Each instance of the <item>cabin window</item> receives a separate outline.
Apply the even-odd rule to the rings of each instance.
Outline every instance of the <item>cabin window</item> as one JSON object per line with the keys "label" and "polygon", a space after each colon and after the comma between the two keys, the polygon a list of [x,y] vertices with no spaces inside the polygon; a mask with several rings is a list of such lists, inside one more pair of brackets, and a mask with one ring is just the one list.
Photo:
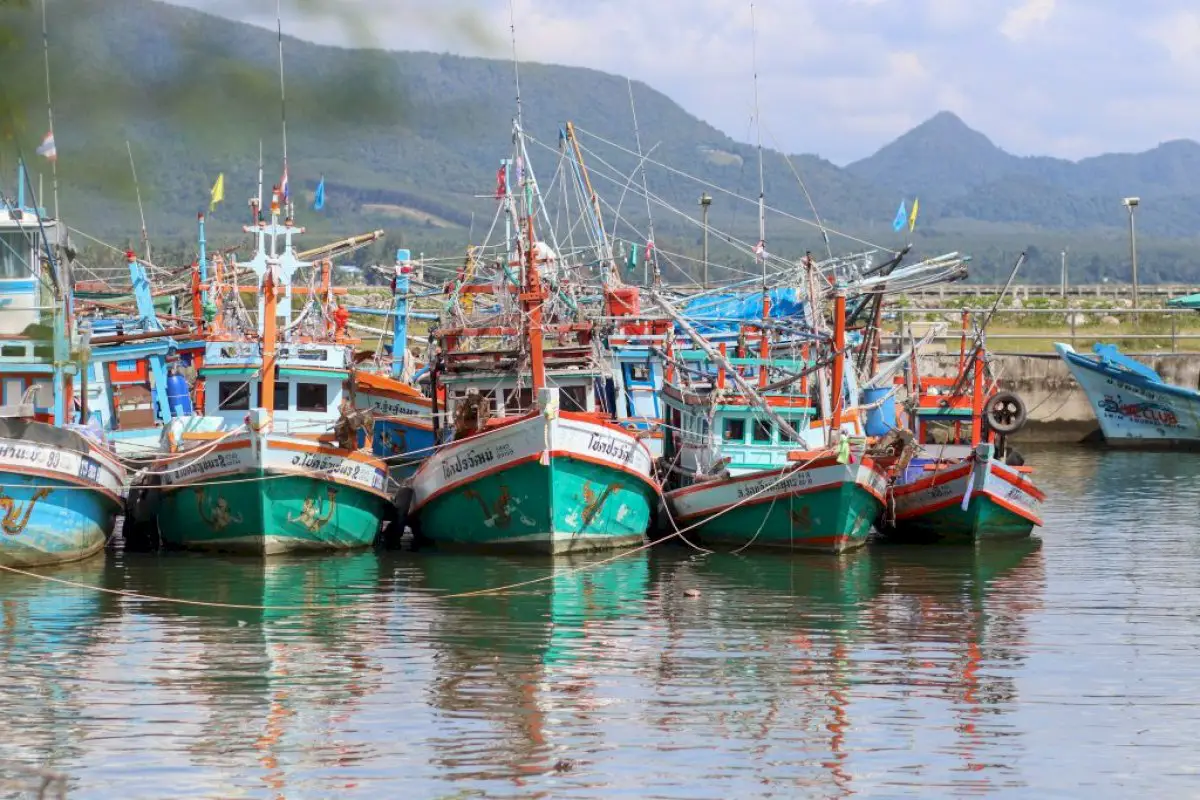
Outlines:
{"label": "cabin window", "polygon": [[33,278],[37,276],[36,267],[31,267],[29,261],[31,253],[31,247],[25,234],[21,233],[0,234],[0,279],[10,279]]}
{"label": "cabin window", "polygon": [[0,356],[8,358],[23,358],[26,354],[26,347],[23,345],[4,345],[0,347]]}
{"label": "cabin window", "polygon": [[249,410],[250,404],[249,384],[241,381],[235,382],[223,381],[218,384],[218,409],[224,411]]}
{"label": "cabin window", "polygon": [[642,363],[628,364],[628,378],[630,383],[650,383],[650,368],[648,364]]}
{"label": "cabin window", "polygon": [[587,411],[586,398],[587,400],[588,387],[578,386],[569,386],[560,388],[560,403],[562,408],[568,411]]}
{"label": "cabin window", "polygon": [[505,413],[509,415],[522,414],[530,411],[533,407],[533,393],[531,388],[514,389],[505,390],[504,395]]}
{"label": "cabin window", "polygon": [[296,411],[326,412],[328,408],[328,385],[323,383],[305,383],[297,382],[296,387]]}
{"label": "cabin window", "polygon": [[[273,409],[280,410],[285,410],[289,408],[290,404],[288,383],[276,381],[274,385],[273,398]],[[264,398],[262,382],[257,385],[257,395],[261,406]]]}
{"label": "cabin window", "polygon": [[770,443],[773,439],[773,426],[769,422],[762,420],[755,420],[753,426],[752,431],[753,441],[757,443]]}
{"label": "cabin window", "polygon": [[744,442],[745,436],[745,420],[740,418],[734,418],[724,420],[724,440],[728,442],[735,442],[739,443]]}
{"label": "cabin window", "polygon": [[[797,437],[792,435],[781,428],[779,430],[779,438],[781,443],[795,443],[799,441]],[[803,424],[800,420],[794,419],[787,419],[788,424],[794,431],[798,433]]]}

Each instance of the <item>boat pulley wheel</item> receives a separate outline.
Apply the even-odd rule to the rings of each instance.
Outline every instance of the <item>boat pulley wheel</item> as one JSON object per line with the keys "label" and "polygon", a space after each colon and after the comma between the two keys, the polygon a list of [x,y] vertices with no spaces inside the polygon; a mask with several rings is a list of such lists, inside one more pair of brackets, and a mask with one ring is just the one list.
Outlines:
{"label": "boat pulley wheel", "polygon": [[989,426],[996,432],[1002,434],[1013,434],[1022,428],[1027,420],[1027,410],[1023,400],[1016,393],[1005,391],[994,395],[986,402],[984,414]]}

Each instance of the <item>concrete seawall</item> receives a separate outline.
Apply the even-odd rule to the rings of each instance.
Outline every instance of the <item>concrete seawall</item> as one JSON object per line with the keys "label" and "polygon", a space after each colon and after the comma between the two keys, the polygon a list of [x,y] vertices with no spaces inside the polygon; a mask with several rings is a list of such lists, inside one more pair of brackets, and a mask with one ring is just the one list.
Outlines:
{"label": "concrete seawall", "polygon": [[[1000,355],[993,355],[993,370],[998,375],[1002,389],[1016,392],[1024,400],[1029,413],[1029,420],[1024,429],[1013,437],[1014,442],[1048,443],[1063,443],[1078,442],[1098,432],[1099,427],[1090,404],[1061,359],[1056,355]],[[1157,371],[1167,382],[1188,388],[1200,388],[1200,354],[1169,354],[1138,358]],[[923,374],[942,375],[954,374],[957,364],[957,353],[930,353],[921,356],[919,367]]]}

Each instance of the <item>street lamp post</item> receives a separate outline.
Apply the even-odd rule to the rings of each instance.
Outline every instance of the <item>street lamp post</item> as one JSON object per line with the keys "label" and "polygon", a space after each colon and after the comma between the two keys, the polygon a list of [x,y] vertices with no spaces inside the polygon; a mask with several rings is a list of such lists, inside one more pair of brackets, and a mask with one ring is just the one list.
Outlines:
{"label": "street lamp post", "polygon": [[709,208],[712,203],[712,198],[706,193],[702,193],[699,202],[702,213],[702,226],[703,230],[702,251],[703,275],[703,285],[706,290],[709,286],[709,238],[708,215]]}
{"label": "street lamp post", "polygon": [[1122,204],[1128,209],[1129,215],[1130,244],[1132,275],[1133,295],[1133,307],[1136,311],[1139,307],[1139,288],[1136,246],[1135,217],[1135,210],[1141,202],[1139,197],[1125,197]]}

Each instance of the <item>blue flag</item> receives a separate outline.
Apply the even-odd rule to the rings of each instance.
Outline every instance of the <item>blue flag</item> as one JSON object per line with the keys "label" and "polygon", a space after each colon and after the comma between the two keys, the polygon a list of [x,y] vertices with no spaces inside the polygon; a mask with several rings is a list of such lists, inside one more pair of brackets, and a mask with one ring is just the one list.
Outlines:
{"label": "blue flag", "polygon": [[897,232],[902,231],[908,223],[908,214],[906,206],[906,202],[902,200],[893,223],[893,229]]}
{"label": "blue flag", "polygon": [[314,197],[313,208],[318,211],[322,210],[325,204],[325,179],[323,175],[315,191]]}

